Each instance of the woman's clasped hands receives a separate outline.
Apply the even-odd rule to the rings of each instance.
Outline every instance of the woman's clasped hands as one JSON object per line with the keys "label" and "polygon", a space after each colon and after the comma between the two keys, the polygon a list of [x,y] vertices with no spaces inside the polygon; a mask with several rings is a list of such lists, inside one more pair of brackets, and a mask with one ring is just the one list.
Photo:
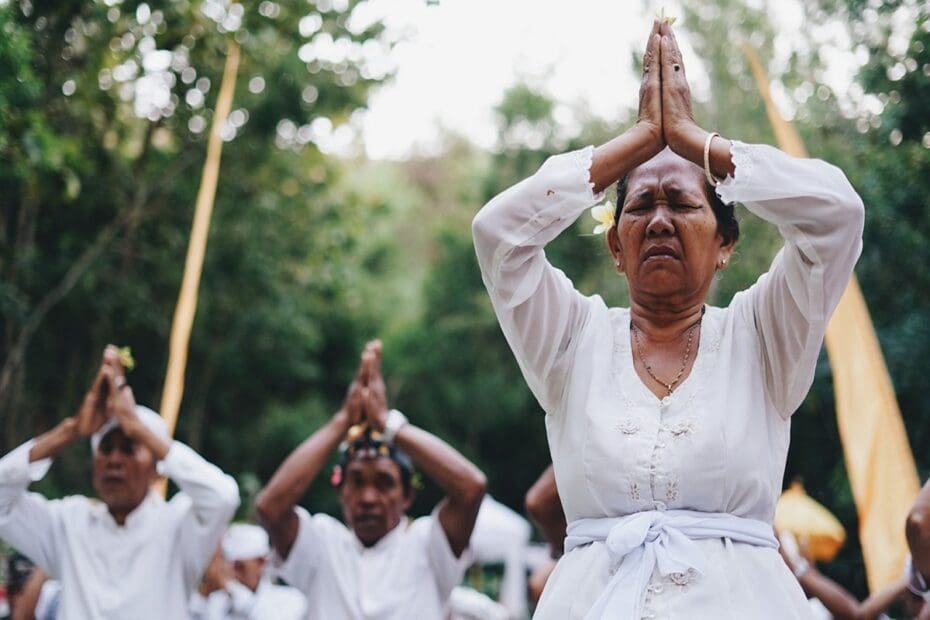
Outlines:
{"label": "woman's clasped hands", "polygon": [[680,155],[688,159],[694,159],[694,145],[701,145],[706,134],[696,123],[693,116],[690,90],[680,49],[668,19],[654,21],[643,59],[643,74],[639,96],[639,107],[636,128],[651,137],[653,153],[657,153],[667,146]]}

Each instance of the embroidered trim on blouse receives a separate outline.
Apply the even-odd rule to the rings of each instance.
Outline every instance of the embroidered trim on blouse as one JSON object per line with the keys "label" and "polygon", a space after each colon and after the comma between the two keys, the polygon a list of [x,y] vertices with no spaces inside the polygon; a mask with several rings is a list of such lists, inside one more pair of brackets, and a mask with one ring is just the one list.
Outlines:
{"label": "embroidered trim on blouse", "polygon": [[689,568],[687,572],[677,572],[668,574],[665,578],[667,582],[676,586],[682,590],[686,590],[688,586],[697,580],[698,574],[693,568]]}
{"label": "embroidered trim on blouse", "polygon": [[661,427],[663,431],[668,433],[675,439],[689,436],[696,431],[696,423],[693,418],[688,418],[669,425],[664,425]]}
{"label": "embroidered trim on blouse", "polygon": [[592,194],[597,195],[594,190],[594,183],[591,179],[590,171],[593,161],[593,157],[594,149],[593,144],[573,152],[572,160],[576,167],[583,175],[586,183]]}
{"label": "embroidered trim on blouse", "polygon": [[731,160],[736,170],[734,175],[728,175],[720,185],[743,184],[749,182],[754,172],[754,161],[752,155],[752,150],[744,143],[737,140],[731,140]]}
{"label": "embroidered trim on blouse", "polygon": [[624,435],[633,435],[640,431],[642,424],[640,418],[624,418],[616,425],[616,429]]}

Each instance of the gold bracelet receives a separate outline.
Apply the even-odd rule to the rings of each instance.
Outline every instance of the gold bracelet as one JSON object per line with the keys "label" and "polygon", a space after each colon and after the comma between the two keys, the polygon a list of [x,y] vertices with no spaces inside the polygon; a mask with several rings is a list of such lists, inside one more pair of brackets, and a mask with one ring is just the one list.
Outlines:
{"label": "gold bracelet", "polygon": [[714,177],[710,169],[709,157],[710,147],[712,141],[714,137],[718,137],[721,135],[716,132],[710,132],[705,141],[703,151],[703,156],[704,170],[707,181],[713,188],[720,184],[721,180]]}

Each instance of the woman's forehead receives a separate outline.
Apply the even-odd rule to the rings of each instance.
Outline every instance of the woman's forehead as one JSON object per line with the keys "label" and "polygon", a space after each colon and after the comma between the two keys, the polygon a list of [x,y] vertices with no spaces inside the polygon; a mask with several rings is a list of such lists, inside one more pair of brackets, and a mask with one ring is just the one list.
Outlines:
{"label": "woman's forehead", "polygon": [[683,190],[703,190],[703,170],[695,164],[666,149],[648,161],[634,169],[630,174],[627,181],[628,192],[669,185],[678,187]]}

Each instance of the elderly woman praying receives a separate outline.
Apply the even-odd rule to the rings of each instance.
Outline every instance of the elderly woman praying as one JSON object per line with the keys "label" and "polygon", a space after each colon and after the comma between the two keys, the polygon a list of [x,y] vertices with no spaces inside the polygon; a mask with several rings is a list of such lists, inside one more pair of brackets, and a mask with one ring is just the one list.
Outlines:
{"label": "elderly woman praying", "polygon": [[[682,57],[669,23],[656,21],[647,43],[637,122],[608,143],[549,158],[535,174],[492,199],[473,220],[473,236],[482,274],[500,324],[527,382],[542,407],[558,486],[568,523],[565,551],[550,579],[536,612],[535,619],[620,618],[722,619],[810,617],[804,594],[778,553],[771,525],[785,466],[791,416],[810,388],[826,325],[847,284],[861,248],[863,204],[841,171],[823,161],[793,158],[769,146],[744,144],[701,129],[694,120]],[[618,184],[617,212],[604,228],[615,268],[627,278],[631,307],[608,307],[599,296],[581,296],[564,273],[548,263],[543,247],[566,229],[614,183]],[[766,273],[723,308],[706,305],[715,273],[727,266],[739,233],[732,207],[736,201],[777,227],[785,243]]]}

